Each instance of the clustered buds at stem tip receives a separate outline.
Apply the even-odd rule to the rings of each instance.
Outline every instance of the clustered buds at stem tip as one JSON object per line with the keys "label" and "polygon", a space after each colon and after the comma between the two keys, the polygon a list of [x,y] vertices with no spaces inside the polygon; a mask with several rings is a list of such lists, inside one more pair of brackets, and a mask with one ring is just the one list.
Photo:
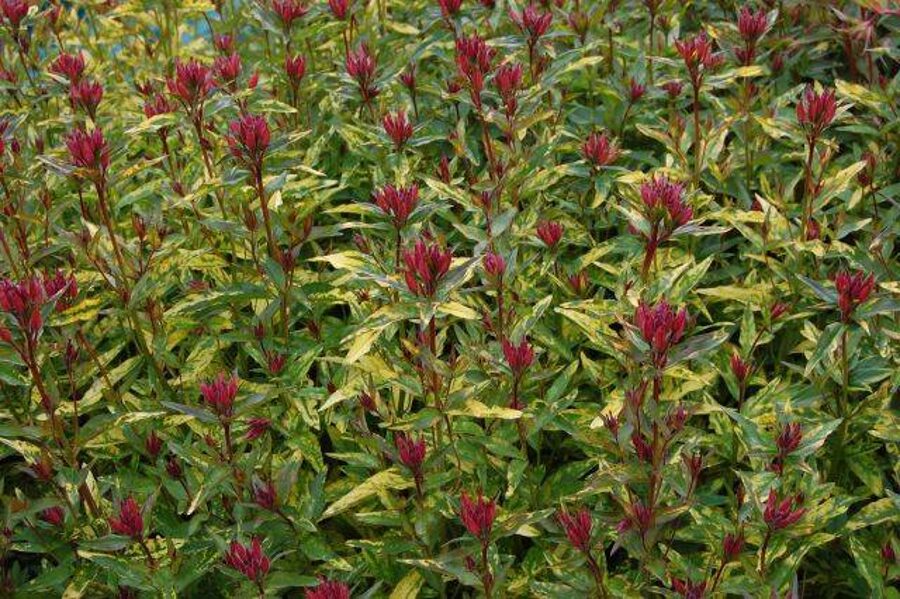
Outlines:
{"label": "clustered buds at stem tip", "polygon": [[635,311],[633,323],[639,330],[644,341],[649,344],[655,365],[659,368],[666,366],[668,350],[681,341],[684,334],[688,318],[687,310],[683,308],[677,311],[664,300],[655,305],[651,305],[641,301]]}
{"label": "clustered buds at stem tip", "polygon": [[42,510],[40,514],[40,519],[55,527],[60,527],[63,525],[65,517],[65,511],[60,506],[54,506]]}
{"label": "clustered buds at stem tip", "polygon": [[808,131],[808,135],[813,139],[817,138],[821,133],[832,121],[836,114],[836,98],[833,90],[825,90],[819,94],[809,85],[804,91],[796,107],[796,114],[798,122]]}
{"label": "clustered buds at stem tip", "polygon": [[585,158],[593,167],[597,168],[607,166],[615,162],[619,155],[619,149],[614,141],[609,138],[605,133],[592,132],[588,137],[582,146],[582,153]]}
{"label": "clustered buds at stem tip", "polygon": [[503,354],[510,369],[517,378],[521,376],[528,367],[532,364],[534,357],[534,353],[533,349],[526,338],[523,338],[517,346],[504,338],[501,343]]}
{"label": "clustered buds at stem tip", "polygon": [[555,248],[561,239],[564,231],[563,225],[554,221],[541,221],[537,227],[537,236],[547,247],[551,249]]}
{"label": "clustered buds at stem tip", "polygon": [[391,113],[385,114],[382,120],[383,127],[386,133],[393,143],[398,151],[411,137],[413,133],[413,128],[407,117],[405,110],[400,110],[395,113]]}
{"label": "clustered buds at stem tip", "polygon": [[180,61],[176,62],[174,77],[167,79],[166,84],[169,92],[177,98],[190,110],[196,110],[203,102],[214,87],[213,73],[209,68],[196,60],[191,60],[185,63]]}
{"label": "clustered buds at stem tip", "polygon": [[200,391],[203,398],[210,406],[216,414],[223,418],[230,418],[233,410],[233,403],[237,393],[238,387],[238,380],[236,376],[229,376],[224,373],[220,373],[214,380],[204,383],[200,385]]}
{"label": "clustered buds at stem tip", "polygon": [[461,497],[460,502],[460,519],[470,534],[476,537],[484,544],[489,540],[492,527],[496,512],[496,505],[493,500],[485,499],[480,491],[474,500],[470,498],[468,494],[464,492]]}
{"label": "clustered buds at stem tip", "polygon": [[733,534],[729,533],[724,537],[723,544],[723,555],[726,561],[732,561],[738,557],[743,549],[745,539],[742,533]]}
{"label": "clustered buds at stem tip", "polygon": [[874,289],[875,285],[874,275],[859,271],[852,273],[843,270],[834,276],[834,282],[838,295],[838,305],[844,322],[849,322],[857,306],[863,303],[867,300]]}
{"label": "clustered buds at stem tip", "polygon": [[354,51],[349,52],[346,57],[345,64],[348,75],[357,82],[360,92],[364,104],[368,104],[380,93],[374,83],[376,67],[376,62],[374,57],[370,53],[367,45],[363,43]]}
{"label": "clustered buds at stem tip", "polygon": [[564,510],[557,513],[557,519],[564,530],[569,541],[575,548],[584,553],[589,553],[591,546],[592,518],[590,512],[587,508],[582,508],[573,514]]}
{"label": "clustered buds at stem tip", "polygon": [[305,590],[305,599],[350,599],[350,591],[348,586],[344,582],[321,579],[319,583],[316,587]]}
{"label": "clustered buds at stem tip", "polygon": [[104,139],[101,128],[95,128],[88,133],[82,129],[75,129],[66,137],[66,144],[72,164],[76,167],[105,174],[108,168],[110,160],[109,149]]}
{"label": "clustered buds at stem tip", "polygon": [[779,501],[776,490],[771,488],[766,502],[764,512],[764,520],[768,527],[773,530],[779,530],[787,527],[797,522],[805,513],[806,509],[798,507],[800,502],[797,497],[791,496]]}
{"label": "clustered buds at stem tip", "polygon": [[129,496],[119,504],[118,516],[109,517],[108,522],[113,533],[130,537],[136,540],[142,539],[144,525],[141,513],[141,509],[133,497]]}
{"label": "clustered buds at stem tip", "polygon": [[402,260],[405,267],[403,275],[409,291],[415,295],[425,297],[433,297],[437,291],[439,285],[449,270],[452,259],[452,253],[435,242],[429,244],[423,239],[418,239],[412,248],[404,250],[402,254]]}
{"label": "clustered buds at stem tip", "polygon": [[265,117],[251,114],[245,114],[229,124],[229,134],[226,138],[229,148],[233,156],[247,166],[253,173],[255,177],[261,176],[263,159],[270,143],[270,132]]}
{"label": "clustered buds at stem tip", "polygon": [[63,52],[51,63],[50,70],[54,74],[66,77],[71,85],[77,83],[80,79],[85,69],[85,62],[83,54],[79,51],[78,55],[74,55]]}
{"label": "clustered buds at stem tip", "polygon": [[235,540],[231,544],[224,558],[226,565],[236,570],[255,583],[260,584],[270,569],[270,562],[263,549],[259,537],[253,537],[250,544],[245,546]]}
{"label": "clustered buds at stem tip", "polygon": [[284,29],[289,30],[292,28],[294,21],[300,19],[310,10],[298,0],[273,0],[272,5],[274,12],[281,22]]}
{"label": "clustered buds at stem tip", "polygon": [[398,451],[400,462],[409,469],[417,478],[421,476],[421,468],[425,458],[426,452],[426,445],[424,437],[420,436],[417,439],[399,430],[394,437],[394,444]]}
{"label": "clustered buds at stem tip", "polygon": [[485,256],[483,262],[485,271],[489,276],[498,279],[505,273],[506,263],[504,259],[501,255],[489,251]]}

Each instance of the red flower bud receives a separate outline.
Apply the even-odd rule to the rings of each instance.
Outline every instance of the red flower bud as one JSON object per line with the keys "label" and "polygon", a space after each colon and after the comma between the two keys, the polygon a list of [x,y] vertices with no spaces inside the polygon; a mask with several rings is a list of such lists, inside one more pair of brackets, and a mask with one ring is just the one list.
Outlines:
{"label": "red flower bud", "polygon": [[400,110],[395,113],[391,113],[385,114],[382,120],[383,127],[388,136],[392,141],[398,151],[409,140],[413,133],[413,128],[407,117],[405,110]]}
{"label": "red flower bud", "polygon": [[275,13],[281,21],[283,27],[286,31],[291,29],[295,21],[301,18],[310,10],[297,0],[273,0],[272,5]]}
{"label": "red flower bud", "polygon": [[327,580],[322,579],[315,588],[305,590],[305,599],[350,599],[350,594],[349,587],[343,582]]}
{"label": "red flower bud", "polygon": [[698,583],[688,580],[682,580],[672,577],[672,589],[685,599],[702,599],[705,597],[706,589],[706,580]]}
{"label": "red flower bud", "polygon": [[67,78],[71,84],[77,83],[80,79],[85,69],[85,62],[83,54],[79,51],[77,55],[68,54],[64,52],[59,55],[53,62],[50,67],[50,72]]}
{"label": "red flower bud", "polygon": [[663,232],[657,236],[657,241],[663,241],[678,227],[683,225],[690,221],[693,216],[692,207],[683,199],[684,189],[682,184],[671,181],[663,175],[642,184],[640,188],[640,192],[644,207],[645,217],[654,225],[662,225]]}
{"label": "red flower bud", "polygon": [[610,432],[615,440],[618,440],[618,434],[620,426],[618,418],[615,414],[611,413],[602,413],[601,415],[604,425]]}
{"label": "red flower bud", "polygon": [[0,5],[4,16],[7,20],[13,30],[17,30],[21,22],[27,16],[29,9],[29,4],[24,0],[2,0],[2,5]]}
{"label": "red flower bud", "polygon": [[99,172],[104,176],[109,165],[109,149],[104,139],[101,128],[95,128],[89,133],[81,129],[75,129],[67,136],[66,145],[70,155],[70,160],[75,167]]}
{"label": "red flower bud", "polygon": [[230,418],[233,410],[233,403],[237,393],[238,387],[238,380],[236,376],[229,377],[224,373],[220,373],[216,379],[200,385],[200,392],[204,399],[210,406],[216,414],[223,418]]}
{"label": "red flower bud", "polygon": [[215,47],[221,54],[226,55],[230,54],[234,52],[234,39],[231,35],[225,34],[214,35],[213,41]]}
{"label": "red flower bud", "polygon": [[582,146],[582,153],[585,158],[593,167],[597,168],[607,166],[615,162],[619,155],[619,150],[615,142],[608,137],[605,133],[592,132]]}
{"label": "red flower bud", "polygon": [[229,88],[233,91],[236,87],[236,82],[242,71],[242,63],[240,57],[236,52],[229,55],[217,56],[213,64],[213,71],[220,84]]}
{"label": "red flower bud", "polygon": [[485,499],[479,491],[477,498],[473,500],[469,497],[467,493],[463,492],[460,502],[460,518],[468,532],[480,540],[485,545],[489,540],[496,512],[496,506],[493,500]]}
{"label": "red flower bud", "polygon": [[522,64],[512,63],[505,63],[498,68],[493,81],[502,100],[503,100],[507,115],[510,116],[516,112],[518,105],[515,97],[522,85],[523,69]]}
{"label": "red flower bud", "polygon": [[167,89],[191,110],[198,107],[205,99],[214,86],[213,75],[209,68],[196,60],[192,60],[186,63],[176,62],[175,71],[175,77],[167,79]]}
{"label": "red flower bud", "polygon": [[53,526],[60,527],[64,524],[65,511],[60,506],[54,506],[43,510],[42,510],[39,517],[42,520]]}
{"label": "red flower bud", "polygon": [[397,187],[389,184],[373,193],[373,201],[385,214],[391,217],[395,229],[399,230],[403,228],[407,222],[409,217],[418,204],[418,197],[419,191],[418,186],[414,184],[408,187]]}
{"label": "red flower bud", "polygon": [[248,428],[245,439],[249,442],[253,441],[257,439],[267,432],[271,425],[271,420],[264,418],[259,417],[255,418],[252,418],[247,422]]}
{"label": "red flower bud", "polygon": [[50,457],[46,454],[42,454],[41,459],[31,464],[28,470],[37,479],[44,482],[49,482],[53,479],[55,472]]}
{"label": "red flower bud", "polygon": [[362,392],[358,397],[359,404],[367,411],[373,413],[377,413],[377,406],[373,397],[368,393]]}
{"label": "red flower bud", "polygon": [[420,436],[417,439],[399,430],[394,436],[394,444],[398,451],[400,462],[409,469],[418,479],[421,475],[421,470],[426,454],[426,445],[424,437]]}
{"label": "red flower bud", "polygon": [[653,306],[641,301],[636,310],[633,320],[634,325],[639,329],[642,337],[650,346],[658,367],[663,367],[666,361],[665,357],[669,349],[681,341],[685,330],[688,316],[687,310],[683,308],[677,312],[663,299],[657,304]]}
{"label": "red flower bud", "polygon": [[229,135],[225,136],[232,155],[247,166],[253,173],[254,177],[261,177],[262,165],[270,140],[270,133],[265,117],[249,114],[245,114],[236,120],[231,122],[229,126]]}
{"label": "red flower bud", "polygon": [[306,58],[299,54],[295,56],[286,55],[284,65],[285,72],[292,87],[297,88],[306,74]]}
{"label": "red flower bud", "polygon": [[634,432],[631,437],[631,441],[639,461],[646,463],[650,463],[653,458],[653,451],[651,447],[640,433]]}
{"label": "red flower bud", "polygon": [[770,310],[770,317],[772,321],[778,320],[779,318],[789,310],[789,306],[785,303],[781,302],[777,302],[773,304]]}
{"label": "red flower bud", "polygon": [[85,111],[93,120],[96,115],[96,111],[102,99],[104,90],[100,83],[87,80],[81,80],[72,84],[70,88],[70,102],[73,108]]}
{"label": "red flower bud", "polygon": [[225,564],[236,570],[255,583],[260,584],[267,574],[270,568],[270,561],[265,555],[259,538],[254,537],[249,545],[243,545],[233,540],[224,558]]}
{"label": "red flower bud", "polygon": [[413,92],[416,86],[416,67],[414,64],[410,64],[405,70],[401,72],[399,77],[402,84],[411,92]]}
{"label": "red flower bud", "polygon": [[786,423],[783,427],[776,440],[776,444],[780,457],[783,458],[798,448],[802,440],[802,431],[799,423]]}
{"label": "red flower bud", "polygon": [[348,0],[328,0],[328,4],[331,11],[335,18],[339,20],[343,20],[347,19],[349,4]]}
{"label": "red flower bud", "polygon": [[749,44],[755,44],[765,32],[767,27],[767,16],[764,10],[760,10],[754,13],[748,6],[743,6],[738,17],[738,31],[743,40]]}
{"label": "red flower bud", "polygon": [[143,521],[140,507],[133,498],[132,496],[128,496],[119,506],[118,516],[108,518],[109,525],[113,533],[130,537],[139,541],[143,536]]}
{"label": "red flower bud", "polygon": [[541,12],[536,5],[532,2],[521,11],[510,10],[509,13],[510,18],[519,29],[525,34],[529,36],[530,43],[533,44],[542,36],[547,32],[552,22],[552,14]]}
{"label": "red flower bud", "polygon": [[837,107],[835,95],[833,90],[826,90],[821,93],[816,93],[812,87],[807,86],[796,106],[796,113],[798,121],[807,131],[809,136],[814,138],[819,136],[824,129],[831,123],[835,116]]}
{"label": "red flower bud", "polygon": [[444,18],[449,18],[456,15],[460,10],[462,0],[438,0],[439,7]]}
{"label": "red flower bud", "polygon": [[162,439],[157,435],[155,431],[151,431],[149,435],[146,437],[145,444],[145,448],[148,454],[154,459],[158,456],[162,449],[163,443]]}
{"label": "red flower bud", "polygon": [[506,265],[505,261],[501,255],[489,251],[485,256],[483,264],[486,273],[491,277],[498,280],[504,273]]}
{"label": "red flower bud", "polygon": [[743,549],[745,540],[743,534],[739,532],[736,534],[726,534],[723,541],[723,555],[726,561],[733,561],[739,556]]}
{"label": "red flower bud", "polygon": [[677,97],[681,94],[683,89],[683,85],[680,81],[676,80],[671,80],[662,85],[662,89],[666,92],[670,99],[673,99]]}
{"label": "red flower bud", "polygon": [[750,365],[742,359],[738,353],[733,353],[730,359],[730,364],[732,372],[739,383],[745,382],[750,371]]}
{"label": "red flower bud", "polygon": [[177,456],[171,454],[166,461],[165,468],[168,475],[177,481],[183,477],[183,470],[180,462]]}
{"label": "red flower bud", "polygon": [[[779,499],[775,490],[771,488],[766,502],[764,512],[764,520],[768,527],[773,530],[779,530],[787,527],[797,522],[804,514],[806,510],[803,508],[795,508],[795,497],[788,497],[782,500]],[[799,506],[799,501],[796,502]]]}
{"label": "red flower bud", "polygon": [[418,239],[412,249],[405,249],[402,254],[402,261],[405,267],[403,274],[409,290],[415,295],[425,297],[434,297],[440,283],[449,270],[453,254],[436,243],[428,244],[422,239]]}
{"label": "red flower bud", "polygon": [[158,115],[171,113],[175,111],[176,106],[171,102],[162,94],[157,94],[144,103],[143,110],[145,115],[148,119]]}
{"label": "red flower bud", "polygon": [[684,40],[676,40],[675,45],[676,49],[691,74],[692,79],[698,82],[701,75],[700,68],[709,69],[716,67],[721,63],[721,57],[716,56],[713,52],[712,44],[704,32],[701,33],[691,38]]}
{"label": "red flower bud", "polygon": [[371,55],[366,44],[361,44],[356,50],[348,53],[345,61],[347,74],[357,82],[363,102],[367,104],[379,94],[378,90],[374,85],[376,66],[375,58]]}
{"label": "red flower bud", "polygon": [[253,493],[254,501],[257,505],[266,510],[273,511],[276,509],[278,500],[276,491],[274,485],[270,482],[261,482],[253,484]]}
{"label": "red flower bud", "polygon": [[519,378],[532,363],[534,358],[534,353],[532,347],[528,342],[527,338],[523,338],[517,347],[505,338],[501,344],[503,353],[506,360],[507,364],[515,377]]}
{"label": "red flower bud", "polygon": [[843,322],[849,322],[857,306],[865,302],[869,297],[875,286],[875,280],[874,275],[858,271],[852,274],[846,271],[842,271],[834,276],[834,282],[838,295],[838,305],[841,311]]}
{"label": "red flower bud", "polygon": [[629,85],[629,99],[632,104],[638,102],[642,98],[646,91],[646,86],[640,83],[633,78],[631,78]]}
{"label": "red flower bud", "polygon": [[557,513],[557,520],[563,528],[570,543],[578,550],[584,553],[589,553],[591,548],[592,519],[589,509],[583,508],[573,514],[568,513],[564,510]]}
{"label": "red flower bud", "polygon": [[547,247],[551,249],[555,248],[561,239],[565,228],[560,223],[553,221],[541,221],[537,227],[537,236]]}

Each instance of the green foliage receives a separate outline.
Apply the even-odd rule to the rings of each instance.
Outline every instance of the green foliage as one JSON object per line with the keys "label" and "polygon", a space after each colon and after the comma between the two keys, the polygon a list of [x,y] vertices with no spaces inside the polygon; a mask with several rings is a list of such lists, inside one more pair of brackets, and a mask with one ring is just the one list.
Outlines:
{"label": "green foliage", "polygon": [[341,19],[341,1],[139,0],[69,3],[2,0],[0,167],[0,483],[4,533],[0,538],[0,597],[146,597],[367,597],[897,597],[900,510],[897,208],[900,144],[897,11],[878,1],[766,2],[744,13],[732,2],[506,2],[356,1]]}

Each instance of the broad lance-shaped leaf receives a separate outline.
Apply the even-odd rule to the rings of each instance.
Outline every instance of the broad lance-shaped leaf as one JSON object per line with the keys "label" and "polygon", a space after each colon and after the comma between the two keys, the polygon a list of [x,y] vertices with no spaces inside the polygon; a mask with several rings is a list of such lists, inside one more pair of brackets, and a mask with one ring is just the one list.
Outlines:
{"label": "broad lance-shaped leaf", "polygon": [[463,405],[462,409],[456,409],[448,410],[446,413],[452,416],[469,416],[477,418],[489,419],[493,418],[505,420],[515,420],[523,417],[523,412],[510,408],[498,406],[489,406],[475,399],[467,399]]}
{"label": "broad lance-shaped leaf", "polygon": [[464,261],[463,263],[450,269],[446,276],[441,283],[437,293],[441,296],[446,296],[463,284],[471,277],[475,269],[481,263],[481,258],[477,256]]}
{"label": "broad lance-shaped leaf", "polygon": [[465,558],[467,554],[463,549],[459,549],[453,552],[443,553],[436,558],[416,559],[405,559],[397,560],[401,563],[406,564],[453,578],[466,585],[471,586],[475,586],[479,584],[479,580],[476,574],[466,568],[465,563]]}
{"label": "broad lance-shaped leaf", "polygon": [[387,490],[396,491],[405,489],[413,486],[412,478],[402,475],[397,468],[391,468],[377,473],[358,485],[351,491],[330,505],[323,514],[321,519],[328,519],[345,511],[366,500],[377,493]]}
{"label": "broad lance-shaped leaf", "polygon": [[[840,335],[844,327],[842,323],[838,322],[833,322],[827,326],[819,338],[815,349],[809,358],[804,373],[808,378],[824,360],[831,359],[839,343]],[[806,326],[813,326],[808,321]]]}
{"label": "broad lance-shaped leaf", "polygon": [[817,297],[826,302],[834,304],[837,303],[838,297],[836,290],[825,287],[818,282],[811,279],[801,274],[797,274],[797,278],[813,291]]}
{"label": "broad lance-shaped leaf", "polygon": [[419,592],[424,582],[422,575],[416,570],[412,570],[396,585],[388,599],[415,599],[419,596]]}
{"label": "broad lance-shaped leaf", "polygon": [[738,425],[742,439],[750,454],[757,456],[766,456],[771,452],[774,447],[774,441],[771,436],[764,434],[755,422],[747,418],[733,408],[719,406],[721,410]]}
{"label": "broad lance-shaped leaf", "polygon": [[900,514],[900,495],[887,490],[888,497],[877,500],[864,506],[847,521],[846,528],[851,531],[888,522],[895,522]]}
{"label": "broad lance-shaped leaf", "polygon": [[344,364],[349,366],[357,361],[368,352],[383,332],[389,325],[415,316],[415,305],[405,303],[396,305],[387,305],[372,314],[354,331],[343,339],[343,343],[350,343],[350,347],[344,359]]}
{"label": "broad lance-shaped leaf", "polygon": [[848,539],[850,552],[856,564],[858,571],[868,584],[872,599],[882,599],[884,595],[884,585],[881,573],[883,560],[880,554],[880,547],[871,541],[866,545],[861,538],[855,535],[851,535]]}
{"label": "broad lance-shaped leaf", "polygon": [[838,418],[814,426],[803,430],[803,436],[800,446],[790,455],[801,458],[811,455],[821,448],[828,436],[835,431],[843,419]]}
{"label": "broad lance-shaped leaf", "polygon": [[728,339],[729,333],[723,329],[719,329],[711,332],[693,336],[683,343],[678,346],[668,362],[669,366],[675,365],[682,362],[699,358],[705,356]]}
{"label": "broad lance-shaped leaf", "polygon": [[575,361],[570,364],[555,380],[547,392],[545,399],[546,403],[552,403],[562,396],[568,387],[574,375],[578,371],[579,362]]}
{"label": "broad lance-shaped leaf", "polygon": [[188,509],[187,514],[191,515],[212,496],[223,491],[231,474],[230,468],[222,466],[217,466],[205,472],[205,477],[200,487],[195,493],[194,497]]}
{"label": "broad lance-shaped leaf", "polygon": [[161,405],[177,412],[196,418],[202,422],[211,423],[216,423],[218,420],[216,416],[207,410],[200,408],[174,402],[162,401]]}

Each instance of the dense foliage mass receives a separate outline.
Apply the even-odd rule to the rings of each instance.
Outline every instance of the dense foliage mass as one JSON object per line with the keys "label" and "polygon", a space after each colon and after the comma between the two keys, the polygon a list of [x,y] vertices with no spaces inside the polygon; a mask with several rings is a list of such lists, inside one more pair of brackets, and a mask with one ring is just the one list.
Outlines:
{"label": "dense foliage mass", "polygon": [[897,224],[900,165],[900,10],[892,0],[768,1],[632,0],[403,0],[0,0],[0,206],[0,499],[0,595],[22,597],[531,597],[899,597],[900,459]]}

